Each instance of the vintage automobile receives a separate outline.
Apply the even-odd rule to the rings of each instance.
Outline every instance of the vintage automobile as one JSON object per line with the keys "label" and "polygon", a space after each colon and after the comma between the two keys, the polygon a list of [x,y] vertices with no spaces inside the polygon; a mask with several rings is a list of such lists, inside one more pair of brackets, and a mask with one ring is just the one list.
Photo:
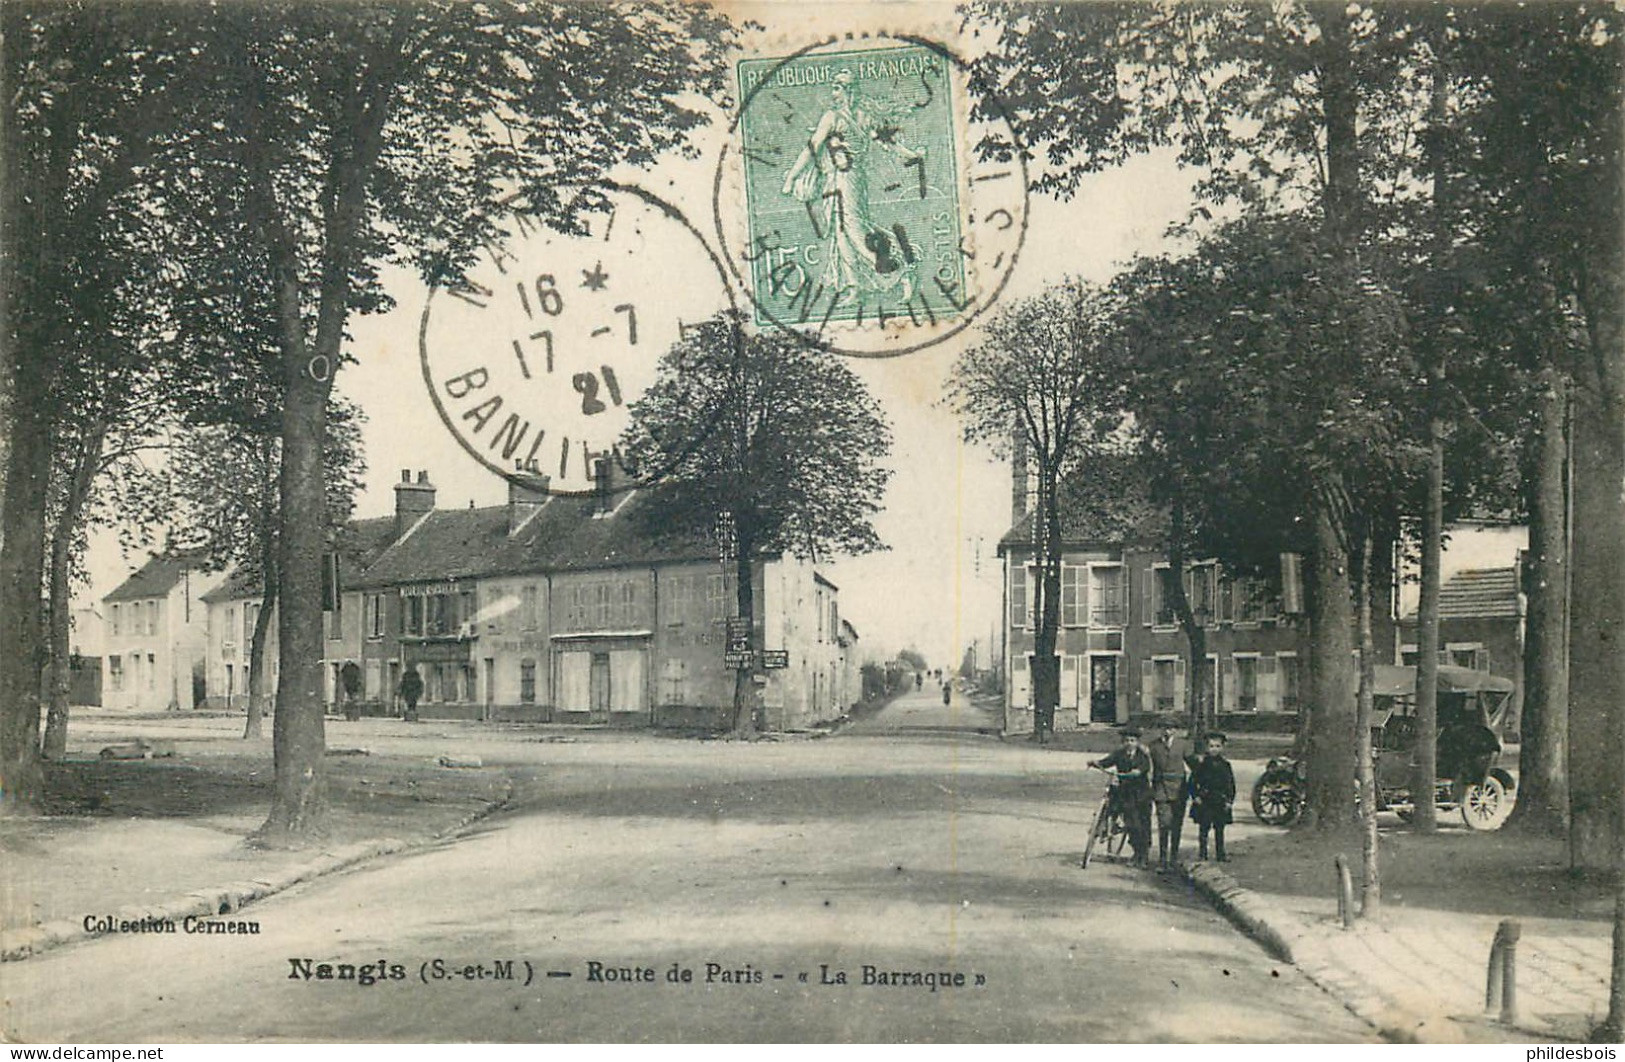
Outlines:
{"label": "vintage automobile", "polygon": [[[1440,665],[1437,682],[1436,806],[1443,812],[1459,810],[1468,828],[1491,831],[1503,824],[1511,809],[1516,779],[1497,762],[1502,746],[1500,734],[1515,687],[1511,680],[1461,667]],[[1373,734],[1379,811],[1388,809],[1408,821],[1415,807],[1410,790],[1416,740],[1416,668],[1382,665],[1375,668]],[[1252,791],[1252,806],[1260,821],[1273,825],[1290,825],[1302,810],[1306,789],[1303,763],[1290,755],[1272,758]]]}

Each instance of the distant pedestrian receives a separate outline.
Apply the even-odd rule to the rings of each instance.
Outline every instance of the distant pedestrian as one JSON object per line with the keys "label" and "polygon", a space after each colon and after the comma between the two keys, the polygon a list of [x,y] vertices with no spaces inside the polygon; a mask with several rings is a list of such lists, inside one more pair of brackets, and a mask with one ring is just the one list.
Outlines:
{"label": "distant pedestrian", "polygon": [[399,694],[406,705],[405,718],[408,722],[418,722],[417,705],[423,693],[424,687],[423,681],[416,668],[412,667],[407,670],[400,683]]}
{"label": "distant pedestrian", "polygon": [[1161,725],[1159,736],[1148,747],[1152,763],[1152,791],[1158,831],[1158,870],[1163,871],[1177,863],[1183,822],[1186,813],[1187,783],[1185,760],[1174,745],[1177,726],[1169,721]]}
{"label": "distant pedestrian", "polygon": [[1224,734],[1215,732],[1207,735],[1205,753],[1194,767],[1191,779],[1191,817],[1199,824],[1199,859],[1208,859],[1208,837],[1211,829],[1214,842],[1214,856],[1219,862],[1229,861],[1225,850],[1224,829],[1232,820],[1232,807],[1237,791],[1232,767],[1223,754],[1226,738]]}
{"label": "distant pedestrian", "polygon": [[1133,865],[1147,868],[1152,804],[1151,772],[1152,762],[1149,754],[1140,744],[1140,730],[1127,727],[1122,733],[1123,744],[1110,755],[1091,763],[1091,767],[1116,769],[1118,780],[1118,799],[1130,845],[1134,853]]}
{"label": "distant pedestrian", "polygon": [[942,687],[942,699],[944,706],[949,706],[951,701],[951,681],[944,681]]}

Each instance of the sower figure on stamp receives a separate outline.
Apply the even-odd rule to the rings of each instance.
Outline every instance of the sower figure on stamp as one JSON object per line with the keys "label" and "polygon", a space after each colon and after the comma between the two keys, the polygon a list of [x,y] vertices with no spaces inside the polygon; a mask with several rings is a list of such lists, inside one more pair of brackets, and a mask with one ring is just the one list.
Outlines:
{"label": "sower figure on stamp", "polygon": [[1152,804],[1152,762],[1149,754],[1140,744],[1140,730],[1129,728],[1122,732],[1123,745],[1107,756],[1092,762],[1092,768],[1115,769],[1119,778],[1118,798],[1130,845],[1134,853],[1133,866],[1147,868]]}
{"label": "sower figure on stamp", "polygon": [[407,669],[400,683],[399,693],[406,706],[405,711],[405,720],[409,722],[416,722],[418,718],[417,707],[418,702],[422,695],[424,687],[422,679],[414,666]]}
{"label": "sower figure on stamp", "polygon": [[1207,735],[1205,755],[1193,767],[1191,782],[1191,816],[1199,825],[1199,859],[1208,859],[1208,834],[1212,830],[1214,841],[1214,855],[1219,862],[1227,861],[1224,837],[1225,826],[1232,821],[1232,807],[1236,792],[1233,769],[1223,754],[1226,736],[1217,732]]}
{"label": "sower figure on stamp", "polygon": [[1158,833],[1158,871],[1164,871],[1177,862],[1183,822],[1186,810],[1187,780],[1184,757],[1173,747],[1176,727],[1173,723],[1163,723],[1157,738],[1150,744],[1149,753],[1152,764],[1152,786]]}
{"label": "sower figure on stamp", "polygon": [[898,143],[899,129],[894,123],[878,121],[873,109],[860,104],[858,85],[851,72],[843,70],[832,79],[830,104],[785,177],[782,193],[800,200],[820,216],[819,231],[825,243],[824,272],[820,280],[829,292],[839,292],[842,299],[899,290],[899,302],[911,300],[915,284],[914,252],[898,246],[895,236],[873,222],[869,190],[871,144],[877,146],[908,162],[923,162],[924,154]]}

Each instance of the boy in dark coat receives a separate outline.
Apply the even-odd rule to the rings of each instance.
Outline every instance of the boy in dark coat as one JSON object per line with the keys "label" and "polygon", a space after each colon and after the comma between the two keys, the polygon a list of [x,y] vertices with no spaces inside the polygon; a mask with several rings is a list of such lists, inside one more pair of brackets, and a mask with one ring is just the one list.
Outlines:
{"label": "boy in dark coat", "polygon": [[1134,857],[1133,866],[1148,867],[1152,797],[1151,779],[1152,763],[1149,753],[1139,744],[1140,732],[1133,728],[1122,731],[1123,744],[1111,754],[1091,763],[1091,767],[1116,769],[1118,777],[1117,796]]}
{"label": "boy in dark coat", "polygon": [[1191,816],[1199,825],[1199,859],[1208,859],[1208,836],[1211,829],[1214,839],[1214,855],[1219,862],[1227,861],[1224,838],[1224,828],[1232,819],[1232,807],[1236,792],[1233,769],[1222,753],[1227,738],[1222,733],[1210,733],[1207,737],[1205,755],[1194,765],[1191,776]]}

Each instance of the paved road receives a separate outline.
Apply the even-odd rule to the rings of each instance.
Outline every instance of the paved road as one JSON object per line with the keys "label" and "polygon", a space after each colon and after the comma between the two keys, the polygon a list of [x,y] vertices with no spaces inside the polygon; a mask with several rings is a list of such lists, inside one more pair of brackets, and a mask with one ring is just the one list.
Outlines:
{"label": "paved road", "polygon": [[[1361,1040],[1372,1035],[1334,1001],[1225,925],[1205,904],[1156,878],[1108,864],[1077,870],[1082,828],[1100,793],[1076,754],[1002,744],[986,737],[923,734],[883,739],[846,738],[773,743],[695,742],[658,738],[549,744],[512,740],[505,753],[530,777],[521,808],[461,840],[303,885],[242,912],[261,926],[259,936],[125,936],[94,941],[0,968],[6,1036],[29,1041],[836,1041]],[[405,979],[374,984],[315,979],[321,963],[398,966]],[[866,965],[887,973],[965,975],[965,987],[863,983]],[[475,968],[475,979],[421,980],[435,958],[447,969]],[[926,714],[917,697],[894,706],[897,721]],[[634,980],[593,980],[595,963]],[[489,976],[511,960],[517,981]],[[695,979],[667,981],[674,966]]]}
{"label": "paved road", "polygon": [[981,732],[992,735],[999,733],[1001,726],[1000,712],[976,707],[967,696],[954,689],[949,703],[944,704],[940,684],[927,680],[921,690],[910,690],[889,704],[876,715],[858,722],[845,730],[844,735],[896,735],[927,732]]}

